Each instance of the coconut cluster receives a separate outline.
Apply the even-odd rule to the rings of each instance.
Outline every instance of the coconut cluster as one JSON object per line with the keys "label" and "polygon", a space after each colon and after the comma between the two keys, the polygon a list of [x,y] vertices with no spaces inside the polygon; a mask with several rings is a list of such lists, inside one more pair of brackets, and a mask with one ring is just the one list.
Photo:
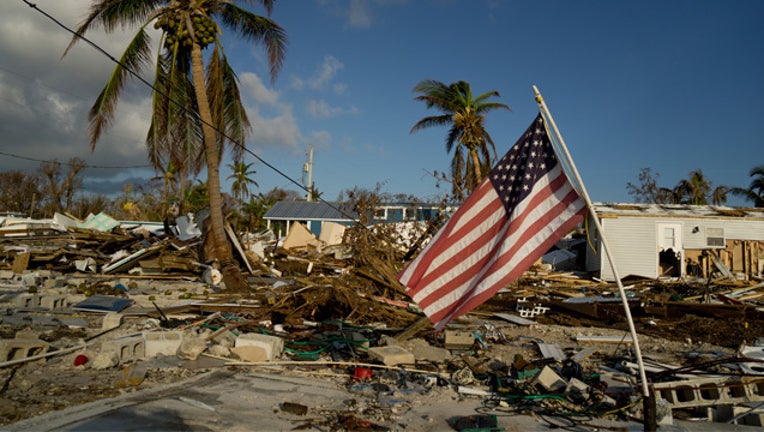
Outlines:
{"label": "coconut cluster", "polygon": [[[157,19],[154,25],[155,28],[163,30],[166,34],[165,43],[165,48],[172,49],[176,44],[189,47],[192,45],[193,41],[185,22],[181,19],[165,15]],[[214,42],[216,37],[216,25],[213,20],[205,15],[199,14],[193,14],[191,20],[194,34],[201,47],[204,48],[209,44]]]}

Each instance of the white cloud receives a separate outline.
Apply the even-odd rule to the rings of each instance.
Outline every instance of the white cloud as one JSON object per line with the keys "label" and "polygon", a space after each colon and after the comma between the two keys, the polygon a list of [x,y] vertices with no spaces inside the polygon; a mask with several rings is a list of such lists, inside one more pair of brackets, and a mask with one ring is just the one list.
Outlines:
{"label": "white cloud", "polygon": [[310,87],[314,89],[323,89],[334,77],[338,71],[344,68],[344,64],[336,58],[332,56],[326,56],[317,71],[310,79]]}
{"label": "white cloud", "polygon": [[294,76],[293,75],[290,79],[289,87],[292,89],[299,90],[303,89],[305,85],[304,81],[298,77]]}
{"label": "white cloud", "polygon": [[77,103],[67,100],[59,94],[53,93],[52,92],[42,97],[46,101],[54,120],[56,127],[69,133],[74,131],[77,114],[75,110],[77,107]]}
{"label": "white cloud", "polygon": [[315,131],[311,133],[308,139],[310,143],[315,144],[317,148],[327,149],[331,142],[331,134],[327,131],[323,130],[321,131]]}
{"label": "white cloud", "polygon": [[323,100],[310,100],[307,105],[307,109],[311,116],[315,118],[328,118],[348,114],[355,114],[359,111],[356,107],[352,106],[348,108],[333,107]]}
{"label": "white cloud", "polygon": [[279,98],[278,92],[277,92],[266,87],[258,75],[251,72],[245,72],[239,75],[240,87],[244,96],[248,96],[258,103],[272,105],[276,104]]}
{"label": "white cloud", "polygon": [[333,89],[334,93],[339,95],[344,94],[347,90],[348,86],[344,83],[337,83],[333,85]]}
{"label": "white cloud", "polygon": [[348,11],[348,26],[352,28],[367,28],[371,27],[371,13],[369,9],[369,3],[365,0],[351,0]]}
{"label": "white cloud", "polygon": [[262,147],[270,146],[285,147],[294,151],[301,147],[302,140],[297,123],[290,109],[288,110],[283,110],[279,115],[268,118],[262,117],[257,110],[249,110],[248,113],[253,129],[252,137],[247,141],[255,146]]}
{"label": "white cloud", "polygon": [[6,74],[0,73],[0,114],[2,114],[4,119],[11,121],[14,119],[29,119],[33,117],[33,113],[27,100],[22,88],[14,85],[10,80],[6,82]]}

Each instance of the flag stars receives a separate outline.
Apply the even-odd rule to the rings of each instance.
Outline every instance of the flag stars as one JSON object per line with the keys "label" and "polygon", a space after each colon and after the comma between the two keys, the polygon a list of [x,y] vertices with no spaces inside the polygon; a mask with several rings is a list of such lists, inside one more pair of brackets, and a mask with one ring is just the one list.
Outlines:
{"label": "flag stars", "polygon": [[539,118],[507,152],[493,169],[490,174],[490,180],[508,212],[516,205],[524,200],[533,189],[539,178],[543,178],[551,168],[558,163],[547,134],[544,129],[544,121]]}

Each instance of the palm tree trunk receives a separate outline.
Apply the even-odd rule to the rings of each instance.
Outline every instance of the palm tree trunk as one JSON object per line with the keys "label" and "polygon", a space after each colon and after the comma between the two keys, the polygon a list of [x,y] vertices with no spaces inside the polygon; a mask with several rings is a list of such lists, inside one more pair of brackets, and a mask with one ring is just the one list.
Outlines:
{"label": "palm tree trunk", "polygon": [[247,288],[247,284],[234,260],[225,232],[222,208],[222,198],[220,190],[219,165],[220,161],[217,146],[216,133],[212,126],[212,117],[206,90],[202,53],[201,48],[198,44],[194,43],[192,47],[192,74],[199,113],[202,123],[205,151],[207,164],[210,211],[210,224],[213,237],[213,243],[215,258],[219,261],[226,288],[236,290],[242,290]]}
{"label": "palm tree trunk", "polygon": [[475,177],[475,187],[470,189],[470,193],[479,185],[481,180],[482,180],[482,176],[480,160],[477,153],[477,149],[470,149],[469,153],[473,161]]}

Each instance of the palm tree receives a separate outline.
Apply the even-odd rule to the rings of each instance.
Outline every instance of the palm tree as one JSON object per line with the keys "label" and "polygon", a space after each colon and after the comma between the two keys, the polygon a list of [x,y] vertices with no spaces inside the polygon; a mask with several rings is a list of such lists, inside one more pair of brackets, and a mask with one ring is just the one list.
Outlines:
{"label": "palm tree", "polygon": [[749,176],[753,178],[748,188],[734,187],[730,188],[730,193],[731,193],[753,203],[755,207],[764,207],[764,165],[759,165],[752,168],[749,173]]}
{"label": "palm tree", "polygon": [[[190,157],[203,154],[207,170],[210,204],[210,224],[213,238],[214,256],[220,263],[226,286],[233,289],[247,286],[235,262],[225,233],[219,172],[221,158],[227,143],[232,145],[236,157],[241,155],[245,136],[250,127],[241,101],[235,74],[228,63],[219,37],[222,25],[249,41],[263,44],[268,54],[271,80],[275,80],[285,55],[286,39],[284,30],[269,18],[257,15],[235,3],[261,4],[269,15],[276,0],[124,0],[94,0],[84,21],[80,25],[67,50],[91,29],[100,26],[108,33],[122,26],[138,25],[138,31],[129,43],[113,73],[90,111],[90,140],[91,150],[114,118],[117,102],[128,77],[138,76],[150,63],[151,46],[147,26],[154,21],[154,27],[162,31],[155,69],[152,120],[147,139],[150,160],[157,165],[162,156],[181,146],[184,150],[177,153]],[[209,47],[206,70],[202,50]]]}
{"label": "palm tree", "polygon": [[689,172],[689,178],[680,180],[673,189],[660,188],[660,193],[665,203],[699,205],[708,205],[709,202],[715,205],[721,205],[727,202],[727,196],[730,191],[728,187],[722,185],[712,189],[712,182],[706,178],[700,169]]}
{"label": "palm tree", "polygon": [[689,178],[680,180],[676,187],[674,189],[675,195],[678,199],[679,203],[695,205],[707,205],[707,197],[711,191],[711,182],[707,179],[705,177],[700,169],[689,172]]}
{"label": "palm tree", "polygon": [[450,126],[446,139],[446,149],[449,154],[454,149],[454,156],[451,163],[452,192],[459,201],[463,199],[465,190],[469,193],[476,187],[493,164],[496,154],[494,142],[485,128],[485,114],[499,108],[511,109],[506,104],[488,101],[489,97],[500,96],[497,91],[490,91],[473,98],[470,84],[465,81],[459,81],[449,85],[435,80],[423,80],[414,87],[413,91],[420,94],[413,100],[425,102],[427,108],[434,108],[442,113],[439,115],[426,117],[418,121],[411,129],[411,133],[433,126]]}
{"label": "palm tree", "polygon": [[233,180],[231,187],[231,191],[236,198],[238,202],[240,210],[247,196],[247,200],[251,194],[248,188],[248,185],[253,185],[257,188],[258,184],[250,176],[256,173],[255,169],[250,170],[253,163],[246,164],[243,162],[237,162],[234,164],[230,164],[226,165],[234,172],[226,178],[229,180]]}
{"label": "palm tree", "polygon": [[171,162],[165,167],[156,170],[160,172],[156,176],[151,178],[149,182],[161,182],[163,190],[162,195],[162,200],[165,204],[169,204],[174,199],[178,199],[180,195],[178,192],[180,182],[177,175],[178,171],[174,163]]}

